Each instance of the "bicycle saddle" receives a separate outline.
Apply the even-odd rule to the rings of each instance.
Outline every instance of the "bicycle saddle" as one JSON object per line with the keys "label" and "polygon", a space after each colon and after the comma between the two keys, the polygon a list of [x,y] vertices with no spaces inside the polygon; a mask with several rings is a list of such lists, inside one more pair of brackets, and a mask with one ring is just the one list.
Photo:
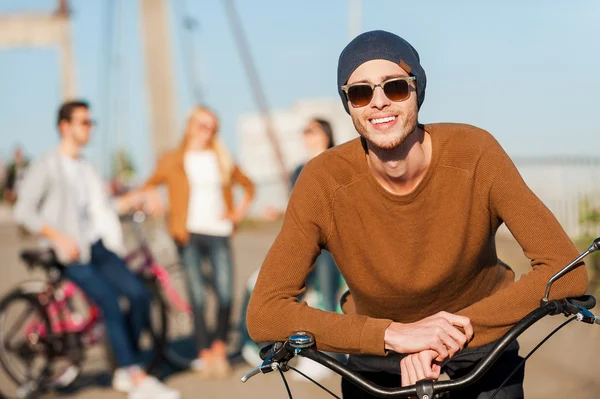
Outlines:
{"label": "bicycle saddle", "polygon": [[55,267],[59,267],[60,265],[57,260],[54,251],[49,248],[44,249],[30,249],[24,250],[20,252],[20,258],[31,268],[38,266],[45,268]]}

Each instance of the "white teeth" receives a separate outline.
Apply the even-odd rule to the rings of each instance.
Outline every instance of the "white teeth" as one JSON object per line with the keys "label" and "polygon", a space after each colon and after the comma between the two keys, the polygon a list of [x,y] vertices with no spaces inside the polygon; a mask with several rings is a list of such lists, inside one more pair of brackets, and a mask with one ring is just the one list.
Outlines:
{"label": "white teeth", "polygon": [[395,116],[391,116],[389,117],[374,119],[373,119],[370,121],[374,124],[379,124],[383,123],[390,122],[396,119],[396,117]]}

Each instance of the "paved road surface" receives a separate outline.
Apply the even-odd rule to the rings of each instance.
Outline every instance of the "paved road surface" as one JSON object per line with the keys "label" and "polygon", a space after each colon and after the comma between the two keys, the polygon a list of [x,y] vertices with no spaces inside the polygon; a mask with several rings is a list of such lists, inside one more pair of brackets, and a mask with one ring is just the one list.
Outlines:
{"label": "paved road surface", "polygon": [[[586,325],[572,324],[555,336],[532,357],[526,367],[526,397],[535,399],[573,397],[578,399],[599,398],[600,384],[597,361],[600,357],[600,326],[591,328]],[[180,372],[168,375],[165,381],[168,385],[180,390],[185,398],[287,398],[280,376],[274,373],[256,377],[243,385],[238,379],[250,366],[243,364],[238,364],[232,377],[225,381],[201,381],[191,372]],[[274,224],[242,229],[233,242],[236,264],[236,292],[241,294],[245,280],[259,267],[280,226]],[[22,239],[14,225],[0,222],[0,256],[1,262],[0,295],[4,294],[17,283],[29,277],[25,269],[19,262],[17,256],[19,248],[32,244],[31,239]],[[88,398],[93,399],[126,397],[109,389],[110,378],[100,352],[92,354],[84,376],[76,390],[67,396],[74,398]],[[512,238],[498,239],[498,248],[501,258],[513,266],[519,273],[528,269],[527,261]],[[557,325],[565,319],[561,316],[557,316],[534,327],[520,339],[523,354],[526,353]],[[290,385],[296,399],[330,397],[311,383],[292,381]],[[14,386],[0,370],[0,391],[8,395],[14,395]],[[339,378],[331,377],[324,384],[339,395]],[[241,296],[237,295],[234,314],[239,314]]]}

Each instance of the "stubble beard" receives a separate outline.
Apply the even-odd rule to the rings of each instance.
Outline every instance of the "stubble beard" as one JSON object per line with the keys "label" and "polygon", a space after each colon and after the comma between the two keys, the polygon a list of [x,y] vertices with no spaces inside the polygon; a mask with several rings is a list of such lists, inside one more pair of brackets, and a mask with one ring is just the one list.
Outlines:
{"label": "stubble beard", "polygon": [[[360,135],[371,143],[375,147],[387,151],[395,149],[402,145],[406,139],[417,127],[417,118],[411,118],[411,116],[398,115],[399,120],[394,128],[395,132],[370,132],[366,125],[370,123],[367,119],[364,124],[363,121],[359,116],[352,116],[352,120],[356,130]],[[398,124],[402,124],[400,130],[398,130]]]}

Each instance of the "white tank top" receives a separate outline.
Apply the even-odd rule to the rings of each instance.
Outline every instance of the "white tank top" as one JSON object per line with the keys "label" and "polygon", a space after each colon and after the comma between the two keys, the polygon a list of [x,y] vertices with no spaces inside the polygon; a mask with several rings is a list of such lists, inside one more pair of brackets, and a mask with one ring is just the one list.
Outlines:
{"label": "white tank top", "polygon": [[222,219],[226,212],[226,208],[224,200],[217,157],[213,151],[187,151],[184,158],[184,165],[190,188],[190,198],[188,207],[187,228],[190,233],[218,236],[230,236],[233,231],[233,223],[228,219]]}

